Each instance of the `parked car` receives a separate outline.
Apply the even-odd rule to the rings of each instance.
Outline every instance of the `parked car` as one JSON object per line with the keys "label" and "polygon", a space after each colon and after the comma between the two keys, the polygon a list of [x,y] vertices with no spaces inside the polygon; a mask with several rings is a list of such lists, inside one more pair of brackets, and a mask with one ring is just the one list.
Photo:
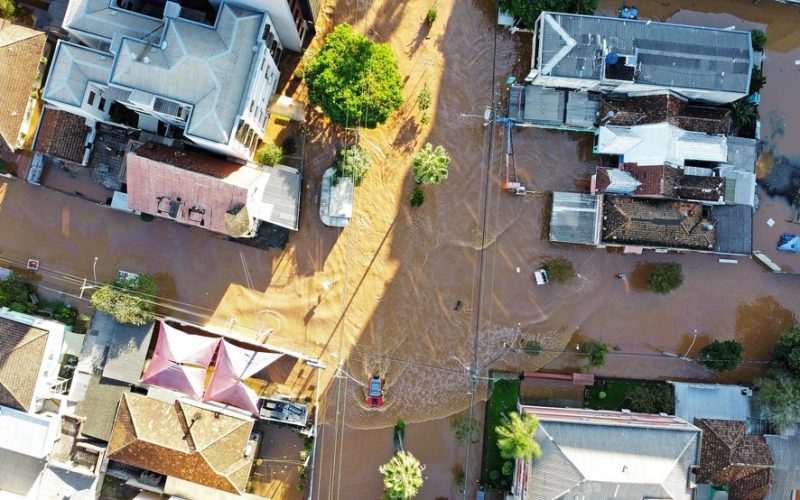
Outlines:
{"label": "parked car", "polygon": [[534,271],[533,275],[536,281],[537,285],[545,285],[549,282],[548,278],[547,273],[544,269],[540,269],[536,271]]}

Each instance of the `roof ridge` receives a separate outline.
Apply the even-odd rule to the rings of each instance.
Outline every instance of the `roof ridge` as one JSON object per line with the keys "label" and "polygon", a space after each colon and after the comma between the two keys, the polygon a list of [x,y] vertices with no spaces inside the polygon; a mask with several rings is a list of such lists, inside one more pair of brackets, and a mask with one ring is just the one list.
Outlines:
{"label": "roof ridge", "polygon": [[691,437],[687,442],[680,454],[676,457],[666,475],[659,483],[664,490],[671,494],[671,496],[675,497],[675,495],[672,495],[672,492],[668,490],[664,484],[671,474],[675,467],[684,455],[689,447],[692,445],[697,438],[697,433],[692,433]]}
{"label": "roof ridge", "polygon": [[[34,33],[30,35],[23,38],[18,39],[2,45],[0,45],[0,49],[4,49],[23,42],[31,40],[33,38],[40,36],[46,37],[46,34],[42,32],[36,32],[38,31],[30,30]],[[19,25],[12,24],[12,26],[17,26]]]}
{"label": "roof ridge", "polygon": [[[41,329],[32,325],[24,325],[30,328],[34,328],[40,332],[39,334],[29,339],[22,343],[17,344],[11,349],[2,354],[0,354],[0,358],[4,357],[12,352],[16,351],[21,348],[26,346],[32,342],[39,339],[43,336],[49,335],[49,331]],[[30,332],[30,329],[27,331]],[[25,338],[23,335],[23,339]]]}

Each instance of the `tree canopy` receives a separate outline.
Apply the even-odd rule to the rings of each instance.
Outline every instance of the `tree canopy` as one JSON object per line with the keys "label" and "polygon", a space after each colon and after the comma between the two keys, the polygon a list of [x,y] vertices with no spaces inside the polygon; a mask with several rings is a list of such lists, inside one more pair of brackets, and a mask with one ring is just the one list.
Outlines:
{"label": "tree canopy", "polygon": [[365,149],[357,145],[345,147],[338,147],[334,165],[339,176],[352,178],[354,185],[360,185],[371,166],[370,159]]}
{"label": "tree canopy", "polygon": [[274,166],[281,162],[283,158],[283,149],[272,142],[267,142],[255,152],[255,158],[256,162],[262,165],[270,166]]}
{"label": "tree canopy", "polygon": [[684,278],[681,265],[677,263],[669,262],[665,263],[660,263],[655,265],[647,279],[647,284],[651,291],[661,294],[666,294],[673,290],[678,288],[682,285]]}
{"label": "tree canopy", "polygon": [[541,449],[535,439],[535,435],[540,421],[532,414],[525,414],[521,415],[516,412],[511,412],[503,423],[495,427],[495,431],[498,437],[497,441],[497,445],[503,458],[512,459],[520,459],[529,460],[532,458],[537,458],[541,456]]}
{"label": "tree canopy", "polygon": [[626,395],[627,408],[634,412],[649,413],[664,413],[673,414],[675,407],[676,399],[674,394],[668,385],[664,384],[638,384],[629,391]]}
{"label": "tree canopy", "polygon": [[412,170],[416,183],[433,184],[438,184],[448,177],[448,167],[451,160],[443,146],[434,147],[428,142],[414,157],[412,163]]}
{"label": "tree canopy", "polygon": [[701,349],[700,354],[700,358],[704,365],[713,370],[720,371],[728,371],[735,370],[741,364],[744,348],[742,344],[734,340],[721,341],[715,340]]}
{"label": "tree canopy", "polygon": [[556,282],[562,283],[570,281],[571,279],[575,277],[576,273],[571,261],[565,258],[558,257],[550,259],[544,263],[542,267],[547,273],[549,280]]}
{"label": "tree canopy", "polygon": [[0,17],[7,18],[11,19],[16,17],[19,13],[19,8],[17,4],[16,0],[0,0]]}
{"label": "tree canopy", "polygon": [[156,318],[153,313],[153,301],[157,291],[157,286],[152,276],[143,274],[136,278],[128,279],[121,279],[100,286],[91,296],[91,302],[94,308],[110,315],[120,323],[142,325]]}
{"label": "tree canopy", "polygon": [[800,327],[796,326],[790,326],[785,332],[783,336],[779,338],[774,347],[772,357],[779,369],[784,370],[795,376],[800,377]]}
{"label": "tree canopy", "polygon": [[502,11],[510,13],[515,17],[519,18],[521,27],[531,29],[542,11],[565,12],[583,14],[593,14],[598,5],[598,0],[498,0],[500,9]]}
{"label": "tree canopy", "polygon": [[387,463],[379,467],[380,472],[384,475],[384,498],[391,500],[404,500],[414,498],[421,487],[423,483],[422,471],[424,470],[424,466],[420,464],[419,460],[407,451],[401,450]]}
{"label": "tree canopy", "polygon": [[600,367],[604,366],[606,357],[609,351],[609,346],[604,342],[596,340],[587,340],[580,343],[579,348],[580,352],[587,354],[588,358],[588,363],[590,367]]}
{"label": "tree canopy", "polygon": [[24,278],[18,274],[12,273],[6,279],[0,280],[0,307],[7,307],[13,311],[25,313],[30,313],[34,311],[35,305],[31,300],[29,295],[31,290]]}
{"label": "tree canopy", "polygon": [[800,380],[785,374],[779,374],[773,378],[761,379],[756,382],[755,402],[761,410],[765,418],[780,429],[794,422],[800,421]]}
{"label": "tree canopy", "polygon": [[388,44],[376,44],[353,30],[350,24],[339,24],[326,38],[322,47],[305,72],[310,102],[320,107],[333,122],[344,127],[359,127],[374,128],[388,119],[403,104],[402,84],[396,59]]}

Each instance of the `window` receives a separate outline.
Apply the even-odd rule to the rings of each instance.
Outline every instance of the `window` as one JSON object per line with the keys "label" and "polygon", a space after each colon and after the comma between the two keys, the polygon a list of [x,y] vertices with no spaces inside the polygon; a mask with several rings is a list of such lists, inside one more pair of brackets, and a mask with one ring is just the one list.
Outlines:
{"label": "window", "polygon": [[91,91],[89,93],[87,102],[89,106],[92,106],[94,102],[95,96],[95,92]]}
{"label": "window", "polygon": [[105,111],[106,99],[101,97],[99,103],[99,109],[103,111]]}

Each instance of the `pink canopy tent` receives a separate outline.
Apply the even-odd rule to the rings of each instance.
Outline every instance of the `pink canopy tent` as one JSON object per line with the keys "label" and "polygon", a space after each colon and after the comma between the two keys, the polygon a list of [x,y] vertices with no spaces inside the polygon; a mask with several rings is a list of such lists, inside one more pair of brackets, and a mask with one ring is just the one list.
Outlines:
{"label": "pink canopy tent", "polygon": [[229,404],[247,410],[254,415],[258,414],[257,402],[259,398],[254,391],[245,385],[243,381],[270,365],[283,355],[279,353],[271,353],[257,352],[237,347],[222,339],[220,346],[215,369],[202,401],[214,401]]}
{"label": "pink canopy tent", "polygon": [[207,371],[219,343],[221,339],[207,337],[185,333],[162,322],[159,333],[154,354],[142,378],[142,382],[181,392],[199,399],[202,395]]}

